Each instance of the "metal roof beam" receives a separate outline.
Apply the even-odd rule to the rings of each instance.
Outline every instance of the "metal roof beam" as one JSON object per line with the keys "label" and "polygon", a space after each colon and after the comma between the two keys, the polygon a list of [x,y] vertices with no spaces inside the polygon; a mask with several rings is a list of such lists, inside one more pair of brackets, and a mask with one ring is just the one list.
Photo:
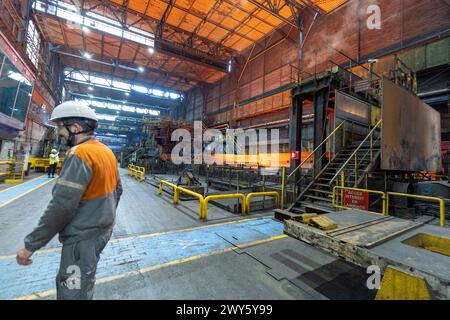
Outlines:
{"label": "metal roof beam", "polygon": [[[57,48],[52,50],[52,51],[61,55],[67,56],[78,59],[83,60],[87,62],[96,63],[114,68],[115,67],[125,70],[140,73],[140,71],[135,68],[131,67],[115,62],[106,62],[101,60],[91,59],[85,57],[74,53],[65,51],[58,47]],[[195,78],[191,78],[187,76],[183,73],[170,72],[158,69],[150,68],[147,65],[144,70],[159,74],[163,78],[170,78],[171,76],[180,79],[178,80],[183,80],[190,85],[195,86],[199,84],[202,86],[206,84],[200,81]],[[130,81],[133,79],[129,79]]]}
{"label": "metal roof beam", "polygon": [[[82,93],[77,92],[69,91],[69,94],[76,97],[81,98],[88,100],[92,100],[104,102],[108,102],[119,105],[123,105],[123,101],[113,99],[109,99],[96,96],[92,96]],[[165,111],[170,110],[170,107],[164,107],[153,105],[149,105],[127,101],[126,105],[129,106],[148,109],[151,110],[155,110],[157,109]]]}
{"label": "metal roof beam", "polygon": [[170,0],[157,27],[157,29],[156,36],[162,38],[163,34],[163,26],[164,26],[169,15],[173,7],[173,4],[174,0]]}
{"label": "metal roof beam", "polygon": [[279,11],[270,0],[265,0],[261,3],[255,0],[247,0],[247,1],[261,9],[269,13],[284,22],[296,28],[299,28],[297,24],[291,21],[280,15]]}
{"label": "metal roof beam", "polygon": [[[189,47],[187,41],[183,44],[160,38],[155,37],[155,41],[158,45],[156,48],[162,52],[162,53],[186,60],[200,65],[212,68],[225,73],[227,72],[227,62],[224,60],[219,60],[217,56],[214,56],[209,53],[192,48]],[[212,41],[205,41],[205,39],[200,39],[197,34],[195,37],[195,41],[200,41],[207,47],[211,49],[214,48],[211,52],[227,52],[227,56],[225,59],[236,52],[225,47],[219,48],[218,44]],[[64,22],[67,22],[67,20],[45,12],[38,11],[35,15]],[[190,32],[184,32],[186,40],[190,37]],[[100,30],[95,30],[95,32],[102,34],[106,34]],[[111,37],[118,37],[108,33],[107,35]],[[176,29],[175,33],[180,33],[180,31]],[[142,18],[145,20],[152,20],[150,19]],[[125,41],[133,41],[128,39]],[[92,29],[91,32],[94,32]]]}

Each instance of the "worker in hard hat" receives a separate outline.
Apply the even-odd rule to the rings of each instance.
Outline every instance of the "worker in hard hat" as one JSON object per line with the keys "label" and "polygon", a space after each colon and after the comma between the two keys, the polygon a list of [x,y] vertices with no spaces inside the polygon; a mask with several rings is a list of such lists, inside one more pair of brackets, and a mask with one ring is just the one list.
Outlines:
{"label": "worker in hard hat", "polygon": [[52,149],[50,154],[49,157],[49,162],[48,177],[50,178],[54,178],[55,173],[57,165],[58,165],[59,161],[58,151],[56,149]]}
{"label": "worker in hard hat", "polygon": [[54,109],[50,119],[57,125],[60,137],[64,139],[70,148],[66,155],[60,175],[56,182],[52,192],[53,197],[39,221],[38,226],[24,239],[24,247],[17,252],[17,262],[22,265],[32,264],[31,255],[44,246],[58,233],[62,246],[60,268],[56,279],[57,299],[92,299],[97,265],[102,251],[111,237],[113,226],[115,222],[116,210],[122,191],[121,183],[119,178],[117,161],[112,151],[94,138],[94,131],[97,127],[97,118],[95,112],[89,107],[80,102],[68,101],[59,105]]}

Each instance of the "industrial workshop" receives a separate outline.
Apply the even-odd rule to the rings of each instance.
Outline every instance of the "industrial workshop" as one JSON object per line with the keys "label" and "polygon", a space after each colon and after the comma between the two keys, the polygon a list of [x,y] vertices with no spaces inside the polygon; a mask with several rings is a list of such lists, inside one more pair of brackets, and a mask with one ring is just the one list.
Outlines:
{"label": "industrial workshop", "polygon": [[[0,0],[0,300],[93,300],[266,301],[246,311],[258,314],[273,312],[269,300],[450,300],[450,0]],[[221,312],[180,304],[179,313]]]}

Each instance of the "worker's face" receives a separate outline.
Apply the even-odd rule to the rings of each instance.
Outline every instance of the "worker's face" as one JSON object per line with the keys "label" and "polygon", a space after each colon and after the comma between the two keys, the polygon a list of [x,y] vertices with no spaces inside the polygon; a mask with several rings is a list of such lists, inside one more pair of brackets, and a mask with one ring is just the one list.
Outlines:
{"label": "worker's face", "polygon": [[[59,137],[60,137],[67,143],[69,135],[69,131],[67,129],[64,125],[62,121],[57,121],[56,124],[57,124],[58,132]],[[69,126],[68,127],[72,133],[76,133],[80,132],[82,128],[81,127],[78,123],[76,123]]]}

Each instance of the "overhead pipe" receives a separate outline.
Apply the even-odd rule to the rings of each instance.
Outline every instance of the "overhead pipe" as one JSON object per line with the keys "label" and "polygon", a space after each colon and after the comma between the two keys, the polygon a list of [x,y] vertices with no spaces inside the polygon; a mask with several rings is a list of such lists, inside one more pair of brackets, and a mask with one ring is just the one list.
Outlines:
{"label": "overhead pipe", "polygon": [[422,93],[418,94],[418,97],[426,97],[434,95],[441,94],[450,93],[450,89],[443,89],[439,90],[436,90]]}

